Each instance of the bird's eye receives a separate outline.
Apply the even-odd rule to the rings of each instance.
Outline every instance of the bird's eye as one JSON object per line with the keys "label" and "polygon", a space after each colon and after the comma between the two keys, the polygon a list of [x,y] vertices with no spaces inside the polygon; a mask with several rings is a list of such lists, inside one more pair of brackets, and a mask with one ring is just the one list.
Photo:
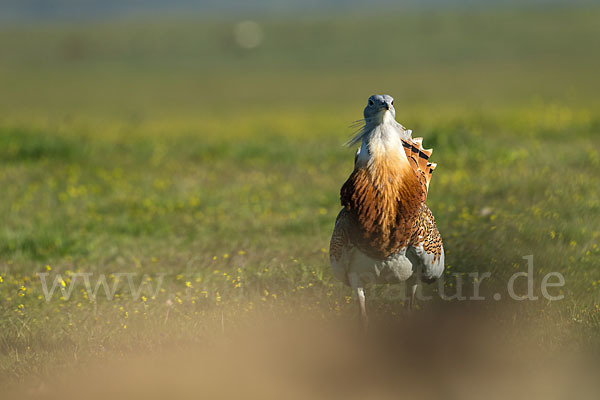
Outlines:
{"label": "bird's eye", "polygon": [[374,104],[375,103],[371,100],[368,101],[369,106],[373,106]]}
{"label": "bird's eye", "polygon": [[392,105],[394,105],[394,101],[392,99],[391,104]]}

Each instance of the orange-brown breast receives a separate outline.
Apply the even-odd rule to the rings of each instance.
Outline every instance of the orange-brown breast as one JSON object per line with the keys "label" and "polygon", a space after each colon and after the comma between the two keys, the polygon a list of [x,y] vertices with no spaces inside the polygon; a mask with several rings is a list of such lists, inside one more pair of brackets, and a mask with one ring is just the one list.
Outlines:
{"label": "orange-brown breast", "polygon": [[373,160],[369,166],[361,166],[356,168],[344,184],[341,190],[341,202],[350,215],[354,228],[351,233],[351,239],[354,244],[367,254],[378,259],[384,259],[407,245],[412,235],[415,220],[418,216],[424,198],[423,185],[409,164],[395,157],[386,157],[382,160]]}

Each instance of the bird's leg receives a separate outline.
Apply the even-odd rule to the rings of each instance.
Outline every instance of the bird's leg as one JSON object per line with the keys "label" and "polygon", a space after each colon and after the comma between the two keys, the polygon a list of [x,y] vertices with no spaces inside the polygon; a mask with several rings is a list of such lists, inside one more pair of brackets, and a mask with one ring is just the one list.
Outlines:
{"label": "bird's leg", "polygon": [[364,286],[361,281],[357,274],[352,273],[348,275],[349,282],[358,301],[359,309],[359,316],[362,328],[362,329],[366,330],[368,325],[368,318],[366,312],[366,302],[364,290]]}
{"label": "bird's leg", "polygon": [[408,300],[407,307],[408,311],[412,311],[415,299],[416,292],[418,287],[418,283],[415,281],[411,286],[411,294],[409,299]]}
{"label": "bird's leg", "polygon": [[356,290],[357,295],[359,302],[359,308],[360,318],[361,324],[363,329],[366,330],[368,326],[368,318],[366,312],[365,299],[364,288],[359,286]]}

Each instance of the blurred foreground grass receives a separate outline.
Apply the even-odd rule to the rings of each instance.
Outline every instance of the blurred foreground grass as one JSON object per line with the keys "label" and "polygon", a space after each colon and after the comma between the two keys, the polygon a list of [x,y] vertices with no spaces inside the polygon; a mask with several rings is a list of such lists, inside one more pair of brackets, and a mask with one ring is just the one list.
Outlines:
{"label": "blurred foreground grass", "polygon": [[[340,146],[352,131],[346,127],[360,117],[366,96],[378,91],[395,95],[398,119],[435,150],[433,158],[438,164],[428,200],[444,239],[449,274],[490,271],[493,277],[481,289],[487,294],[502,290],[513,273],[526,270],[525,256],[534,254],[537,296],[542,275],[554,271],[564,274],[566,285],[550,292],[566,296],[560,301],[519,302],[514,317],[538,328],[521,334],[535,336],[541,346],[597,347],[600,330],[600,173],[600,114],[597,100],[599,55],[591,49],[599,43],[598,10],[534,11],[493,14],[430,14],[363,19],[346,17],[333,20],[264,22],[265,44],[249,53],[235,47],[230,33],[233,22],[134,22],[62,27],[14,27],[2,29],[0,120],[0,383],[55,374],[57,364],[68,367],[134,350],[152,350],[174,340],[206,341],[252,316],[256,321],[275,312],[309,314],[318,319],[345,319],[355,311],[347,289],[331,278],[326,248],[339,205],[338,189],[352,169],[353,151]],[[103,273],[111,286],[120,272],[130,272],[142,295],[134,297],[123,280],[113,301],[107,301],[101,288],[97,299],[90,298],[74,274],[91,273],[92,286]],[[393,318],[402,306],[392,288],[373,288],[369,306],[374,315]],[[58,273],[62,278],[51,301],[46,302],[38,275],[46,272],[49,286]],[[451,294],[457,283],[450,277],[445,287]],[[74,289],[69,300],[60,298],[71,285]],[[390,26],[389,33],[373,27]]]}

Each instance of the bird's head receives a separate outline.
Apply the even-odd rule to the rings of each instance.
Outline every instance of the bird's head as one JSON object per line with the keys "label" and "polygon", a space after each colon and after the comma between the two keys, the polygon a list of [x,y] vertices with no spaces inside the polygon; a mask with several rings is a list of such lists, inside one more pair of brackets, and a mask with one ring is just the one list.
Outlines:
{"label": "bird's head", "polygon": [[373,95],[369,97],[367,105],[364,110],[364,117],[367,124],[379,124],[384,122],[389,119],[395,120],[395,110],[393,105],[394,99],[388,95]]}
{"label": "bird's head", "polygon": [[398,138],[410,137],[410,132],[405,130],[405,128],[395,120],[395,116],[394,99],[388,95],[371,95],[363,112],[364,117],[364,121],[356,121],[362,126],[346,144],[350,146],[360,142],[369,137],[375,132],[377,137],[382,135],[389,138],[397,137]]}

